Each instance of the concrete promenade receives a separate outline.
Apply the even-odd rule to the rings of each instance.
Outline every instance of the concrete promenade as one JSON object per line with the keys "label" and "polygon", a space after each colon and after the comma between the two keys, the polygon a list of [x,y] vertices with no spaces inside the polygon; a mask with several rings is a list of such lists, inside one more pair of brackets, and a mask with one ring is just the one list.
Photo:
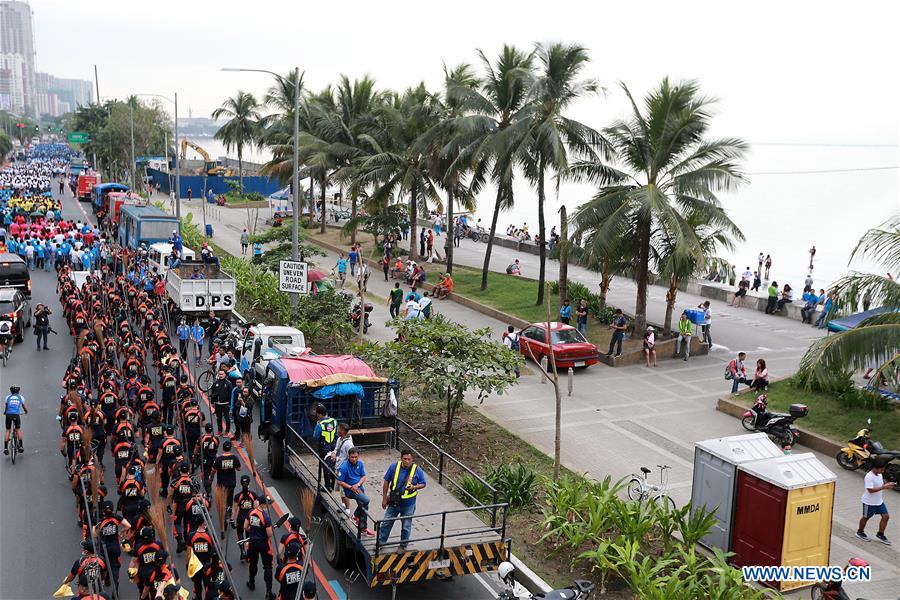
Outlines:
{"label": "concrete promenade", "polygon": [[[738,420],[715,411],[716,400],[730,391],[730,382],[723,381],[723,366],[739,349],[748,352],[747,364],[752,366],[757,358],[766,358],[772,377],[792,374],[809,343],[824,333],[797,321],[743,308],[731,308],[724,302],[712,300],[714,348],[709,356],[684,361],[662,360],[656,369],[641,365],[610,368],[600,364],[575,374],[573,396],[563,398],[562,433],[562,461],[569,469],[596,477],[625,477],[645,465],[653,470],[651,478],[658,478],[657,464],[670,464],[669,491],[679,505],[689,502],[694,441],[744,433]],[[900,577],[900,530],[894,521],[889,533],[896,543],[892,548],[876,542],[864,543],[854,536],[859,516],[863,481],[861,474],[840,469],[832,456],[817,455],[837,476],[831,564],[844,564],[850,556],[864,556],[873,566],[875,583],[847,585],[852,597],[884,598],[897,597],[897,582]],[[476,408],[529,443],[552,455],[554,440],[554,404],[552,387],[541,383],[538,372],[524,376],[508,395],[490,398]],[[214,241],[228,252],[240,255],[238,237],[246,221],[247,210],[221,208],[209,220],[215,228]],[[498,338],[507,325],[447,300],[435,302],[436,310],[469,327],[489,327]],[[495,247],[492,268],[500,272],[517,256],[522,261],[524,276],[537,277],[538,257],[516,253],[514,249]],[[614,279],[608,297],[609,303],[633,311],[635,284],[622,277]],[[480,268],[485,245],[465,239],[455,253],[457,263]],[[383,326],[388,317],[386,306],[377,300],[369,337],[376,340],[392,339],[393,334]],[[651,285],[648,301],[648,316],[652,321],[663,322],[665,289]],[[368,291],[385,299],[394,282],[384,282],[381,272],[372,272]],[[569,278],[597,289],[597,275],[579,267],[569,267]],[[705,298],[680,291],[676,311],[697,306]],[[330,251],[312,260],[328,272],[338,258]],[[886,491],[885,498],[893,515],[900,514],[900,494]],[[195,212],[194,222],[202,222],[199,205],[183,203],[183,212]],[[558,262],[548,261],[547,278],[557,278]],[[808,591],[789,593],[789,597],[807,597]],[[267,216],[260,210],[260,227]]]}

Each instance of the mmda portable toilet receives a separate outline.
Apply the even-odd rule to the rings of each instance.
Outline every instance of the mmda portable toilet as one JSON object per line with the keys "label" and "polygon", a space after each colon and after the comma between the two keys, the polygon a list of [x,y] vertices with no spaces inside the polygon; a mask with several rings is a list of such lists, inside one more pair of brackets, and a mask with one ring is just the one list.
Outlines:
{"label": "mmda portable toilet", "polygon": [[[734,554],[732,561],[736,566],[823,566],[829,564],[834,494],[836,476],[811,453],[806,453],[747,463],[739,466],[735,502],[735,513],[731,549]],[[793,582],[766,582],[780,591],[801,587],[807,583]]]}
{"label": "mmda portable toilet", "polygon": [[717,548],[727,551],[730,547],[738,466],[749,462],[783,456],[783,451],[763,433],[755,433],[701,441],[696,443],[693,470],[691,509],[692,514],[702,509],[708,512],[715,511],[716,522],[708,533],[699,542],[710,549]]}

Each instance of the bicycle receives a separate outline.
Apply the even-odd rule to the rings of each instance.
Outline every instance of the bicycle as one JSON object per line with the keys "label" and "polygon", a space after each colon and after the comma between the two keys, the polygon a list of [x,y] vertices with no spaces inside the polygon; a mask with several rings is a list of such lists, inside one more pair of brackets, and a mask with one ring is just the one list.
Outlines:
{"label": "bicycle", "polygon": [[489,240],[490,236],[488,232],[480,231],[476,229],[470,229],[467,234],[467,237],[472,240],[478,242],[478,241],[486,243]]}
{"label": "bicycle", "polygon": [[7,342],[0,342],[0,345],[2,345],[2,349],[0,349],[0,357],[2,357],[2,361],[3,367],[6,367],[11,350],[12,341],[11,340]]}
{"label": "bicycle", "polygon": [[645,467],[640,468],[642,475],[632,475],[632,477],[627,485],[627,492],[629,499],[640,502],[650,499],[656,504],[670,510],[675,510],[676,506],[674,500],[666,494],[668,482],[665,472],[672,467],[668,465],[657,465],[660,469],[660,481],[659,485],[648,482],[647,477],[651,470]]}
{"label": "bicycle", "polygon": [[18,424],[16,422],[12,422],[12,427],[10,431],[10,440],[11,444],[10,455],[11,461],[13,465],[16,463],[16,458],[19,452],[19,441],[18,437],[16,433],[19,428]]}

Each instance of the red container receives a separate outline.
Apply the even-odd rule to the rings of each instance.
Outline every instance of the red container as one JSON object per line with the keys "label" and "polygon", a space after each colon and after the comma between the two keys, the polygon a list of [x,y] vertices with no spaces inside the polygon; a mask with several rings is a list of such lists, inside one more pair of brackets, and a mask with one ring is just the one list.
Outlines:
{"label": "red container", "polygon": [[740,499],[736,504],[731,551],[735,554],[731,560],[737,566],[766,565],[780,565],[784,537],[785,515],[788,491],[740,470],[738,476],[736,497]]}

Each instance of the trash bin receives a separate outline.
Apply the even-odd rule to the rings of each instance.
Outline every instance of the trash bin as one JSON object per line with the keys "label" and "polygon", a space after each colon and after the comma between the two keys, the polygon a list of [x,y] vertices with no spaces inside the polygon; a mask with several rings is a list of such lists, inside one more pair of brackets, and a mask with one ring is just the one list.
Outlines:
{"label": "trash bin", "polygon": [[212,238],[213,236],[213,228],[211,224],[206,224],[205,229],[207,238]]}
{"label": "trash bin", "polygon": [[[731,550],[734,554],[731,561],[737,566],[816,566],[830,564],[830,546],[836,476],[811,453],[806,453],[750,462],[739,466],[738,471]],[[766,582],[779,591],[791,590],[814,582]]]}
{"label": "trash bin", "polygon": [[699,510],[714,511],[717,521],[712,528],[699,542],[707,548],[718,548],[726,552],[730,547],[738,466],[753,461],[784,456],[782,450],[763,433],[750,434],[700,441],[695,444],[691,504],[691,514]]}

